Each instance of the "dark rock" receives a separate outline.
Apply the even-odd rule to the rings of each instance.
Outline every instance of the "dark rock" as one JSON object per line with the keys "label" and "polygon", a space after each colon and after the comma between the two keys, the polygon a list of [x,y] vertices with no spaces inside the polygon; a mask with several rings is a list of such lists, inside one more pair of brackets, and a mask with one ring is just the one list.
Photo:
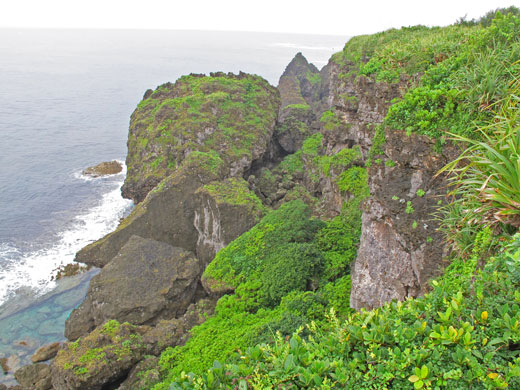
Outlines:
{"label": "dark rock", "polygon": [[90,167],[85,169],[82,173],[89,176],[96,177],[117,174],[122,171],[122,164],[115,160],[110,162],[103,162],[95,166]]}
{"label": "dark rock", "polygon": [[118,388],[118,390],[150,389],[154,384],[160,381],[159,362],[159,358],[154,356],[148,356],[137,364],[130,372],[127,378]]}
{"label": "dark rock", "polygon": [[85,247],[76,254],[76,261],[98,267],[102,267],[115,257],[121,248],[131,236],[136,235],[167,243],[173,246],[196,252],[198,233],[193,223],[197,206],[194,194],[200,187],[213,181],[221,179],[228,173],[222,160],[207,154],[192,154],[175,173],[167,178],[153,191],[147,196],[146,200],[139,204],[130,215],[119,226],[116,230],[99,240]]}
{"label": "dark rock", "polygon": [[309,63],[301,53],[298,53],[289,64],[280,78],[278,88],[281,98],[281,105],[275,135],[276,140],[286,153],[293,153],[300,149],[305,138],[319,130],[319,120],[323,111],[329,107],[325,96],[321,94],[322,75],[314,65]]}
{"label": "dark rock", "polygon": [[24,388],[28,389],[43,390],[47,390],[52,388],[51,379],[51,370],[49,365],[42,363],[38,363],[25,366],[17,370],[14,375],[19,384]]}
{"label": "dark rock", "polygon": [[136,236],[132,236],[110,263],[103,268],[99,274],[92,278],[86,299],[79,308],[73,311],[66,323],[65,337],[73,340],[109,319],[115,319],[122,322],[128,321],[134,324],[153,324],[161,318],[172,318],[182,315],[191,302],[196,290],[199,277],[202,271],[200,263],[191,252],[160,242]]}
{"label": "dark rock", "polygon": [[6,385],[2,384],[0,384],[0,390],[7,390],[8,389]]}
{"label": "dark rock", "polygon": [[61,346],[61,342],[56,342],[54,343],[48,344],[41,347],[35,352],[31,358],[31,362],[35,363],[49,360],[55,357],[57,353]]}

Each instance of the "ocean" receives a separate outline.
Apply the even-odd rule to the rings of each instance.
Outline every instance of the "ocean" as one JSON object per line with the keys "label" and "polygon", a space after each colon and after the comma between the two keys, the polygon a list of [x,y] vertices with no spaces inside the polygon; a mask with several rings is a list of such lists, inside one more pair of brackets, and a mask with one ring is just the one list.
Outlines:
{"label": "ocean", "polygon": [[94,179],[81,175],[82,170],[103,161],[117,160],[124,163],[129,118],[145,91],[189,73],[208,73],[214,71],[255,73],[262,76],[275,86],[289,61],[300,51],[320,69],[334,52],[341,50],[348,37],[287,34],[203,31],[0,29],[0,358],[8,358],[9,375],[0,376],[0,383],[12,383],[12,370],[27,363],[31,353],[39,346],[52,341],[63,340],[64,322],[72,309],[80,303],[96,270],[59,282],[51,280],[57,267],[70,263],[79,249],[115,229],[120,219],[131,211],[133,204],[119,195],[125,173]]}

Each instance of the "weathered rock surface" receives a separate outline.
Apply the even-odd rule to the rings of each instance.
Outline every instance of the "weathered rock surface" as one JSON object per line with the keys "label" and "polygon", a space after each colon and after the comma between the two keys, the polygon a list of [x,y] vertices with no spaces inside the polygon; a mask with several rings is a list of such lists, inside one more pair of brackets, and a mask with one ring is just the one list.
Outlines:
{"label": "weathered rock surface", "polygon": [[31,358],[32,363],[36,363],[46,361],[51,359],[55,357],[57,353],[60,348],[61,344],[60,342],[53,342],[55,343],[48,344],[41,347],[35,352]]}
{"label": "weathered rock surface", "polygon": [[145,201],[138,205],[130,215],[119,226],[116,230],[99,240],[85,247],[76,254],[76,261],[103,268],[118,252],[131,236],[138,235],[144,238],[149,238],[191,251],[196,252],[198,233],[193,223],[197,207],[194,194],[200,187],[213,181],[220,180],[229,172],[220,158],[208,153],[199,153],[195,152],[190,155],[172,175],[164,179],[158,188],[149,194]]}
{"label": "weathered rock surface", "polygon": [[134,326],[127,323],[121,324],[111,321],[97,328],[87,336],[73,343],[67,343],[58,353],[51,366],[52,372],[52,385],[55,390],[72,390],[79,389],[100,390],[106,386],[116,382],[126,376],[133,366],[141,360],[146,353],[146,347],[142,342],[143,334],[150,328],[146,326]]}
{"label": "weathered rock surface", "polygon": [[320,72],[314,65],[309,63],[301,53],[298,53],[288,65],[280,78],[278,88],[281,98],[281,105],[278,120],[278,124],[275,130],[275,137],[277,141],[286,153],[293,153],[300,149],[305,138],[319,130],[320,126],[319,120],[322,113],[327,108],[327,100],[322,88],[322,76]]}
{"label": "weathered rock surface", "polygon": [[189,154],[194,151],[208,152],[213,151],[224,161],[232,176],[238,176],[248,169],[252,161],[259,159],[265,152],[274,128],[279,105],[279,92],[258,76],[241,73],[237,75],[220,73],[212,73],[209,77],[202,75],[191,75],[182,77],[173,84],[169,83],[162,85],[151,93],[147,92],[144,98],[132,115],[129,132],[127,161],[128,171],[122,191],[124,196],[132,199],[137,203],[142,201],[150,190],[154,188],[163,178],[173,173]]}
{"label": "weathered rock surface", "polygon": [[89,167],[85,169],[82,173],[89,176],[96,177],[117,174],[122,171],[122,164],[115,160],[110,162],[103,162],[95,166]]}
{"label": "weathered rock surface", "polygon": [[38,363],[25,366],[17,370],[14,375],[19,384],[25,389],[44,390],[48,390],[52,388],[51,379],[51,370],[49,365],[42,363]]}
{"label": "weathered rock surface", "polygon": [[194,297],[202,270],[200,261],[190,252],[164,243],[133,235],[110,263],[103,268],[100,273],[92,278],[87,296],[79,308],[73,311],[66,323],[65,336],[72,340],[86,333],[109,319],[115,319],[121,322],[127,321],[137,325],[154,323],[161,318],[176,318],[184,313]]}
{"label": "weathered rock surface", "polygon": [[384,147],[386,156],[395,162],[396,166],[373,165],[369,170],[371,196],[365,204],[361,242],[356,261],[352,270],[351,306],[355,308],[374,308],[394,299],[400,300],[424,294],[429,279],[439,274],[443,266],[444,247],[442,234],[437,231],[438,224],[433,218],[438,200],[443,199],[446,183],[443,177],[434,175],[453,157],[454,150],[446,146],[442,154],[433,152],[434,141],[424,136],[415,135],[407,136],[402,132],[395,131],[387,134],[387,142]]}
{"label": "weathered rock surface", "polygon": [[[434,177],[436,173],[447,161],[446,156],[433,152],[434,142],[424,137],[415,135],[407,136],[401,131],[385,129],[386,137],[383,154],[378,156],[380,163],[374,161],[368,171],[369,184],[371,196],[365,203],[363,209],[361,242],[357,258],[352,267],[351,307],[358,309],[378,307],[390,300],[417,296],[424,293],[427,280],[438,273],[442,265],[443,248],[436,224],[431,215],[439,199],[445,192],[443,179]],[[403,95],[413,78],[404,75],[398,83],[391,84],[375,82],[367,77],[357,75],[345,76],[351,70],[352,64],[347,63],[340,65],[330,61],[329,103],[334,107],[334,114],[344,123],[332,131],[323,131],[323,146],[326,150],[326,154],[331,155],[347,147],[359,145],[363,157],[367,158],[375,134],[374,125],[381,124],[393,99]],[[326,209],[336,209],[341,198],[334,195],[334,186],[329,187],[333,192],[328,194],[322,185],[322,196]],[[417,195],[419,189],[426,194]],[[446,153],[451,153],[446,147]]]}

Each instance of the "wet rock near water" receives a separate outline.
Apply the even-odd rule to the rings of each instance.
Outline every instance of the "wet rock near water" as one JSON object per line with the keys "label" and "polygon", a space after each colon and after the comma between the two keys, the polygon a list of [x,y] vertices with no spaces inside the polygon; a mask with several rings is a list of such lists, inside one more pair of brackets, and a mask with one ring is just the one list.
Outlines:
{"label": "wet rock near water", "polygon": [[97,177],[117,174],[121,172],[123,168],[121,163],[114,161],[107,162],[103,162],[95,166],[89,167],[82,171],[82,174],[93,177]]}

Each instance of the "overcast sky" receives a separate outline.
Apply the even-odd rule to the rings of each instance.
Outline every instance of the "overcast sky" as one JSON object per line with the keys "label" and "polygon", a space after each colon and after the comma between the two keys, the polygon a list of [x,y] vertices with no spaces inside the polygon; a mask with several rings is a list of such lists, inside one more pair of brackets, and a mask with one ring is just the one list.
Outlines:
{"label": "overcast sky", "polygon": [[258,1],[242,0],[29,0],[2,0],[0,11],[0,27],[111,28],[252,31],[352,35],[376,32],[390,28],[420,24],[429,25],[449,25],[467,13],[469,19],[480,16],[492,9],[513,5],[520,6],[520,0],[360,0],[356,1],[346,0],[264,0]]}

